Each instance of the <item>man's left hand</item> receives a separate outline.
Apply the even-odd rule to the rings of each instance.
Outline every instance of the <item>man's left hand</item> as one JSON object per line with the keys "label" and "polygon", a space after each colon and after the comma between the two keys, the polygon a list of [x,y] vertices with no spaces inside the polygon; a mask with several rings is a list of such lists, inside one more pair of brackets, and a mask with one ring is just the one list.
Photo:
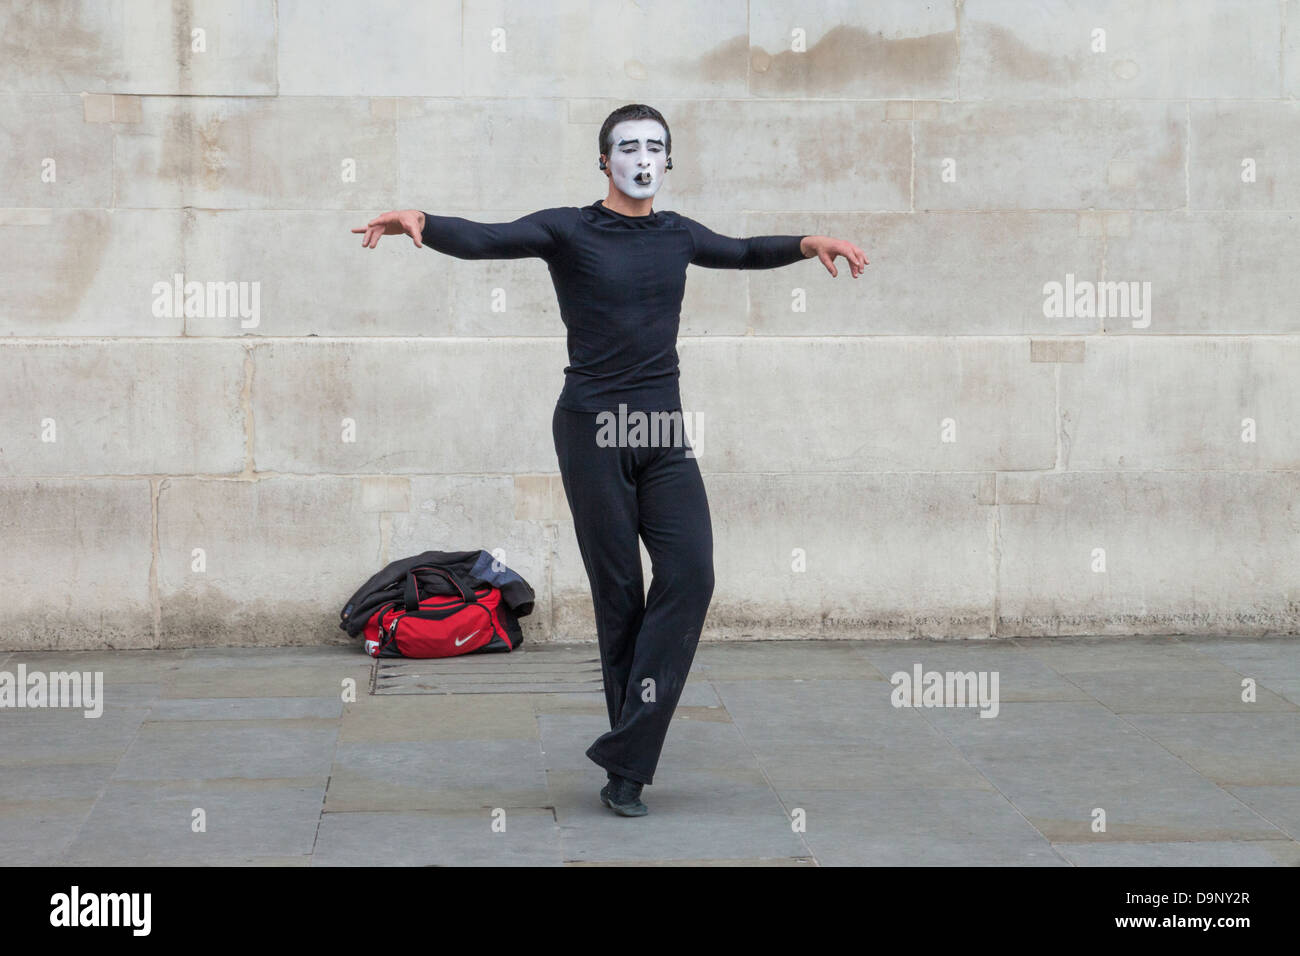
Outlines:
{"label": "man's left hand", "polygon": [[833,277],[839,275],[833,260],[838,256],[843,256],[849,264],[853,277],[857,278],[862,274],[868,262],[864,251],[849,241],[823,236],[804,236],[800,247],[806,258],[815,254],[825,266]]}

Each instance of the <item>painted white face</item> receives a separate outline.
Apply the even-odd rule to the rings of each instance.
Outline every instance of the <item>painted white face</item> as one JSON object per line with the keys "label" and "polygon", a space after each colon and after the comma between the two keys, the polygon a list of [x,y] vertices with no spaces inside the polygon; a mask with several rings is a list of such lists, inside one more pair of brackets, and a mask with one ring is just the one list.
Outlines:
{"label": "painted white face", "polygon": [[621,192],[634,199],[653,198],[663,181],[667,163],[666,134],[662,124],[652,119],[624,120],[613,127],[608,163],[614,184]]}

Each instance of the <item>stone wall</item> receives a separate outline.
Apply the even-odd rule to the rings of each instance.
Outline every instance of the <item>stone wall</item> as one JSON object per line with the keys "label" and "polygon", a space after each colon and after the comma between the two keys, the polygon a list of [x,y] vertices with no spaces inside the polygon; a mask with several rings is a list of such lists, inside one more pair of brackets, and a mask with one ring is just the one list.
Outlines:
{"label": "stone wall", "polygon": [[[1300,247],[1300,3],[1271,0],[873,2],[701,0],[659,3],[237,0],[5,0],[0,14],[0,512],[6,620],[0,647],[12,649],[315,643],[345,640],[336,623],[343,600],[383,563],[427,549],[492,549],[535,586],[539,602],[524,631],[530,640],[592,639],[592,606],[557,470],[549,423],[566,361],[563,329],[545,263],[535,260],[457,261],[394,237],[367,251],[349,230],[394,207],[493,221],[604,197],[596,135],[610,109],[634,101],[659,107],[672,127],[674,167],[656,201],[729,235],[818,234],[849,238],[869,253],[866,276],[832,278],[816,260],[752,274],[691,268],[681,327],[682,397],[703,428],[700,459],[714,516],[717,586],[705,639],[1172,633],[1296,633],[1300,628],[1300,328],[1295,264]],[[180,283],[202,283],[202,307],[176,308]]]}

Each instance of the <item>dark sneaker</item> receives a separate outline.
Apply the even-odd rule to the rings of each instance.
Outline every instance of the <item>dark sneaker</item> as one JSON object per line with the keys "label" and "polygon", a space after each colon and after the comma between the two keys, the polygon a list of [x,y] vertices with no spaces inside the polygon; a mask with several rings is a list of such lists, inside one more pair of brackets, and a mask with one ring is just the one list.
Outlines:
{"label": "dark sneaker", "polygon": [[643,784],[611,773],[610,780],[600,792],[600,797],[603,804],[623,816],[642,816],[648,813],[648,808],[640,799]]}

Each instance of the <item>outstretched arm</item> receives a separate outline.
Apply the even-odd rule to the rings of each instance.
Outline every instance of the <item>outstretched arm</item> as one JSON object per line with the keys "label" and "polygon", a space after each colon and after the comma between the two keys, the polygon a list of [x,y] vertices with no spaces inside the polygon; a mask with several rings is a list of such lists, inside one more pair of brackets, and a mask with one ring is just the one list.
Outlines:
{"label": "outstretched arm", "polygon": [[695,244],[691,263],[708,268],[727,269],[761,269],[781,267],[807,258],[801,248],[802,236],[775,235],[735,238],[721,235],[693,220],[683,216],[681,220],[687,227]]}
{"label": "outstretched arm", "polygon": [[787,236],[781,235],[759,236],[740,239],[723,236],[686,217],[681,217],[691,233],[695,246],[692,264],[713,268],[760,269],[781,267],[815,255],[824,263],[832,276],[838,275],[833,260],[838,255],[843,255],[849,262],[853,276],[859,276],[867,263],[864,252],[850,242],[823,236]]}
{"label": "outstretched arm", "polygon": [[541,210],[506,223],[484,223],[458,217],[430,215],[418,210],[402,210],[382,214],[369,222],[366,227],[352,229],[353,233],[364,233],[363,246],[374,249],[382,235],[409,234],[417,247],[427,246],[439,252],[464,259],[548,258],[560,248],[563,227],[551,210]]}

